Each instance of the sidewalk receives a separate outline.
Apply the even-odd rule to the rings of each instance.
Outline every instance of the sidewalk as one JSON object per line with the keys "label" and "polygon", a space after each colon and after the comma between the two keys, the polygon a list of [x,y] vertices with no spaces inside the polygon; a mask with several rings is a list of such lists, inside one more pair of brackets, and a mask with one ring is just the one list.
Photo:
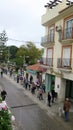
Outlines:
{"label": "sidewalk", "polygon": [[[73,104],[71,105],[70,114],[69,118],[70,117],[68,124],[66,121],[65,123],[64,114],[63,112],[62,114],[63,102],[58,102],[58,100],[54,101],[56,102],[52,104],[50,108],[46,103],[46,93],[43,94],[43,100],[39,100],[37,97],[37,92],[34,93],[36,94],[32,94],[30,91],[30,90],[27,89],[26,91],[24,87],[23,89],[23,86],[18,83],[16,83],[16,81],[12,78],[7,75],[4,75],[4,77],[11,81],[13,83],[18,87],[24,90],[24,93],[35,102],[41,107],[41,109],[45,110],[50,117],[51,118],[55,119],[56,120],[61,124],[64,125],[65,129],[68,130],[73,130]],[[60,112],[61,110],[61,114],[60,116]]]}

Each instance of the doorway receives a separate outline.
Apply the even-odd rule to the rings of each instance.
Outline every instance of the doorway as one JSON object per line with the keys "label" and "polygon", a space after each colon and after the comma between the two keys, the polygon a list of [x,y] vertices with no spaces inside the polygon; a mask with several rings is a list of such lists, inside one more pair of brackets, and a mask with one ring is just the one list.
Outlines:
{"label": "doorway", "polygon": [[73,81],[69,80],[66,80],[66,90],[65,97],[68,97],[73,100]]}

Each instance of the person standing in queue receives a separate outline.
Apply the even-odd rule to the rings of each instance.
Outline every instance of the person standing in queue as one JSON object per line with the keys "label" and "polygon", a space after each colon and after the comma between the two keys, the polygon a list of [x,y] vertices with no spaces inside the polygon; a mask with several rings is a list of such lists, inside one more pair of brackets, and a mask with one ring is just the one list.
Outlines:
{"label": "person standing in queue", "polygon": [[69,98],[66,98],[64,104],[63,109],[65,113],[65,121],[68,121],[69,119],[69,112],[71,105]]}
{"label": "person standing in queue", "polygon": [[48,92],[47,98],[48,100],[48,104],[50,108],[51,106],[51,97],[50,92]]}

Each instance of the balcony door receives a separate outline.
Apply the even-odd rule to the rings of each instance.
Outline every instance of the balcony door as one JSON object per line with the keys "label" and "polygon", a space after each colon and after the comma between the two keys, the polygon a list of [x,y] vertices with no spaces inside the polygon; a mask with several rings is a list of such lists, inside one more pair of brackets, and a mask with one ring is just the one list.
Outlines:
{"label": "balcony door", "polygon": [[67,20],[66,23],[66,28],[71,28],[73,25],[73,19],[69,19],[71,20]]}
{"label": "balcony door", "polygon": [[71,53],[71,47],[63,47],[62,60],[62,67],[70,67],[70,61],[71,57],[70,59]]}
{"label": "balcony door", "polygon": [[49,42],[54,42],[54,27],[50,27],[49,30]]}
{"label": "balcony door", "polygon": [[73,23],[73,19],[70,19],[66,21],[66,26],[65,37],[68,38],[72,38],[72,33]]}

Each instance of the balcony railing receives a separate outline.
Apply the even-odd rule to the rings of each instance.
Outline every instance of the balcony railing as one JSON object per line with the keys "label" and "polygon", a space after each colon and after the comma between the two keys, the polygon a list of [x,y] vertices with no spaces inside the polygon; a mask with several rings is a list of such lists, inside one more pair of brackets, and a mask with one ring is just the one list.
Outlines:
{"label": "balcony railing", "polygon": [[69,58],[61,58],[63,59],[59,58],[57,61],[57,67],[60,68],[71,68],[71,59]]}
{"label": "balcony railing", "polygon": [[71,27],[66,29],[65,28],[64,33],[63,40],[66,39],[73,39],[73,27]]}
{"label": "balcony railing", "polygon": [[50,43],[54,43],[54,34],[49,34],[41,38],[41,44],[48,43],[49,44]]}
{"label": "balcony railing", "polygon": [[40,60],[40,64],[48,66],[53,66],[53,59],[51,58],[43,58]]}

